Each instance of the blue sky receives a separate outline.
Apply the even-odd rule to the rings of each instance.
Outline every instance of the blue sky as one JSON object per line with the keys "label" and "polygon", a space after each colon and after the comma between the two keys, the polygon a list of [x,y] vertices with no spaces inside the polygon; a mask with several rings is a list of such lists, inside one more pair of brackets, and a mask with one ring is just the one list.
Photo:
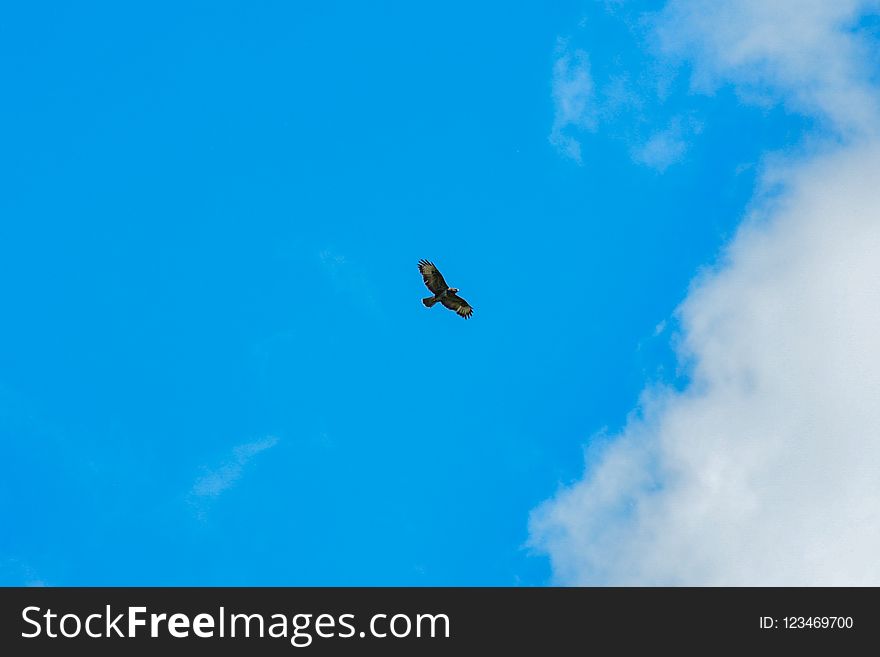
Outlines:
{"label": "blue sky", "polygon": [[[0,446],[0,583],[66,585],[543,585],[554,580],[549,558],[528,546],[530,512],[584,472],[583,447],[595,433],[620,431],[646,384],[684,385],[670,345],[675,343],[673,314],[695,274],[729,242],[752,198],[764,153],[798,144],[815,119],[784,104],[751,102],[726,82],[707,93],[693,87],[690,62],[657,60],[641,16],[660,4],[557,3],[553,6],[457,3],[434,6],[278,3],[41,4],[7,7],[0,29],[4,98],[0,106]],[[476,310],[467,323],[441,307],[426,310],[416,262],[430,258]],[[580,67],[595,86],[586,103],[604,111],[560,125],[559,77]],[[660,160],[644,155],[656,136],[671,135],[676,147]],[[580,146],[579,162],[552,137],[556,126]]]}

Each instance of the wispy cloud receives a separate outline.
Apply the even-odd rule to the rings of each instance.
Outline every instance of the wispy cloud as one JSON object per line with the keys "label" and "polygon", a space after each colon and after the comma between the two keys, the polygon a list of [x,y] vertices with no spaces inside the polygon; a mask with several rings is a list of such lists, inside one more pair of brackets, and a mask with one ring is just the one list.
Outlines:
{"label": "wispy cloud", "polygon": [[216,497],[236,483],[241,477],[245,467],[256,455],[273,447],[280,441],[277,437],[270,436],[264,439],[249,443],[242,444],[235,447],[231,458],[215,469],[210,469],[195,481],[191,491],[194,496],[211,498]]}
{"label": "wispy cloud", "polygon": [[860,55],[867,47],[852,27],[868,3],[776,2],[751,1],[726,3],[673,1],[660,16],[657,30],[668,49],[695,62],[698,86],[731,82],[750,91],[749,99],[772,97],[821,120],[825,145],[806,158],[778,158],[768,167],[752,209],[721,260],[698,277],[677,313],[680,330],[680,361],[690,372],[690,383],[684,390],[648,388],[620,435],[594,442],[587,451],[584,477],[538,508],[531,518],[531,544],[551,557],[556,582],[571,584],[664,585],[880,585],[880,385],[880,220],[876,181],[880,179],[880,114],[877,110],[878,93]]}
{"label": "wispy cloud", "polygon": [[633,148],[632,155],[634,161],[662,172],[672,165],[682,160],[687,151],[689,141],[702,130],[702,124],[694,119],[676,116],[671,119],[667,127],[654,133],[643,143],[639,143]]}
{"label": "wispy cloud", "polygon": [[46,587],[47,585],[46,581],[38,575],[30,565],[20,559],[13,557],[0,558],[0,585],[7,586]]}
{"label": "wispy cloud", "polygon": [[552,82],[552,93],[555,109],[554,120],[549,140],[563,154],[579,163],[581,162],[581,145],[577,135],[579,131],[596,129],[596,109],[594,105],[594,87],[586,52],[578,49],[570,51],[566,40],[560,39],[557,45],[557,58],[554,64]]}
{"label": "wispy cloud", "polygon": [[693,137],[700,132],[700,122],[691,116],[671,114],[665,106],[669,82],[649,67],[626,69],[621,64],[605,62],[603,75],[597,78],[591,71],[589,55],[585,50],[571,47],[570,39],[558,39],[552,78],[552,94],[555,112],[549,140],[561,154],[579,163],[583,162],[582,151],[583,141],[589,133],[600,131],[626,144],[634,162],[663,172],[670,166],[682,160]]}

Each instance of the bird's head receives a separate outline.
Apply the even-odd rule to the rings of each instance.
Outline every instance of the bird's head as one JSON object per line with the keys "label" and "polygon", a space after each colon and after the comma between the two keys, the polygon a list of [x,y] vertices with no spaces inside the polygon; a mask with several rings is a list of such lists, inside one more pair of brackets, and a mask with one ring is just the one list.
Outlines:
{"label": "bird's head", "polygon": [[454,293],[454,294],[459,292],[459,288],[451,287],[453,288],[449,288],[449,292]]}

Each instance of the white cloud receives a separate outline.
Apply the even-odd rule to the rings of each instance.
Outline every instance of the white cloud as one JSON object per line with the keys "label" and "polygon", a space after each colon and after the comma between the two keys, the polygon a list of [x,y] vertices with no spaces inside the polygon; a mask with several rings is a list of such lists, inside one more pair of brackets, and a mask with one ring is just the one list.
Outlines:
{"label": "white cloud", "polygon": [[552,89],[555,111],[554,120],[549,140],[563,154],[580,163],[581,159],[581,144],[573,134],[580,130],[594,130],[596,126],[596,109],[594,105],[594,90],[587,54],[582,50],[569,51],[567,43],[560,39],[557,47],[558,57],[553,67]]}
{"label": "white cloud", "polygon": [[550,555],[556,581],[564,584],[686,585],[880,585],[880,407],[880,193],[880,145],[876,97],[859,58],[865,47],[850,28],[858,13],[856,3],[756,2],[728,3],[672,2],[661,16],[658,30],[667,50],[696,58],[696,77],[701,86],[730,80],[742,88],[765,89],[794,108],[822,119],[839,145],[816,150],[809,159],[779,158],[769,168],[754,207],[719,262],[698,277],[677,313],[681,334],[679,356],[692,381],[686,389],[649,388],[619,436],[594,441],[587,452],[585,476],[534,511],[531,521],[531,544]]}
{"label": "white cloud", "polygon": [[39,577],[31,565],[18,558],[12,557],[0,558],[0,585],[5,586],[9,585],[31,587],[43,587],[47,586],[46,582],[43,578]]}
{"label": "white cloud", "polygon": [[769,90],[775,93],[764,99],[769,102],[775,94],[781,94],[794,110],[824,117],[842,131],[876,129],[877,97],[869,82],[868,55],[875,45],[856,38],[852,29],[864,11],[879,9],[877,0],[773,0],[741,0],[707,3],[702,0],[672,0],[660,15],[655,33],[660,51],[667,55],[687,58],[694,66],[694,84],[698,89],[709,91],[730,80],[750,99],[764,98]]}
{"label": "white cloud", "polygon": [[569,40],[559,38],[557,45],[557,58],[553,67],[552,86],[555,113],[549,140],[561,154],[582,164],[582,137],[601,128],[604,133],[627,144],[633,161],[662,172],[682,159],[688,148],[690,139],[701,131],[701,123],[688,115],[672,115],[663,107],[668,96],[669,74],[656,66],[633,66],[631,62],[624,64],[616,58],[605,63],[606,73],[597,80],[592,73],[588,54],[584,50],[571,48]]}
{"label": "white cloud", "polygon": [[200,497],[216,497],[236,483],[242,475],[244,467],[258,454],[275,446],[279,442],[277,437],[270,436],[264,439],[234,447],[232,457],[216,469],[209,470],[202,476],[197,479],[191,491],[194,495]]}
{"label": "white cloud", "polygon": [[676,118],[664,129],[653,134],[644,144],[633,150],[632,157],[637,162],[663,172],[671,165],[681,160],[687,149],[687,142],[685,137],[699,132],[699,125],[692,123],[683,126],[681,120]]}
{"label": "white cloud", "polygon": [[672,164],[681,158],[685,150],[685,144],[679,135],[672,131],[666,130],[655,134],[639,149],[634,154],[634,159],[639,162],[662,172]]}

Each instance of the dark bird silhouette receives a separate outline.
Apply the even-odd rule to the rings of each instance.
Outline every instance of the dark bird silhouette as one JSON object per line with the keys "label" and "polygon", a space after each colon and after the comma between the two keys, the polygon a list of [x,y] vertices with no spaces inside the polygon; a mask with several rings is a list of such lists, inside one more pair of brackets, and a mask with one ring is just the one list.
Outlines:
{"label": "dark bird silhouette", "polygon": [[429,308],[439,301],[444,306],[454,311],[460,316],[467,319],[472,315],[473,309],[466,301],[457,295],[460,289],[448,286],[440,272],[433,263],[423,259],[419,261],[418,267],[425,284],[434,296],[422,299],[423,304]]}

